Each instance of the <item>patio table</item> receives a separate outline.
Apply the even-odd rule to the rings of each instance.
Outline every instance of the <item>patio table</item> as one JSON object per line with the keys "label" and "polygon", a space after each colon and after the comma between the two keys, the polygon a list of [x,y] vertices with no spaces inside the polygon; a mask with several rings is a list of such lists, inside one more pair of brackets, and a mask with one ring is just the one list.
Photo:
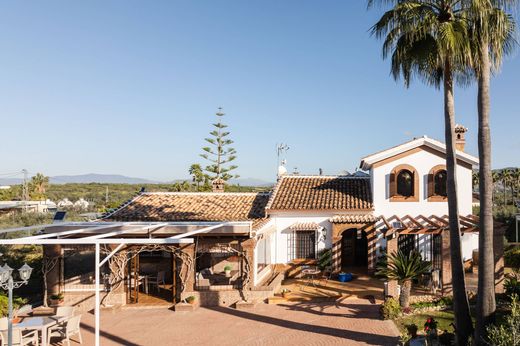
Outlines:
{"label": "patio table", "polygon": [[306,282],[302,289],[303,291],[304,289],[303,288],[311,285],[315,287],[316,287],[315,280],[315,276],[320,274],[321,272],[319,269],[315,268],[306,268],[308,269],[303,269],[301,272],[304,279],[306,279]]}
{"label": "patio table", "polygon": [[13,329],[30,330],[36,330],[40,331],[41,335],[41,341],[40,345],[47,346],[47,334],[48,328],[58,324],[65,321],[68,317],[48,316],[40,316],[36,317],[24,317],[21,322],[13,325]]}

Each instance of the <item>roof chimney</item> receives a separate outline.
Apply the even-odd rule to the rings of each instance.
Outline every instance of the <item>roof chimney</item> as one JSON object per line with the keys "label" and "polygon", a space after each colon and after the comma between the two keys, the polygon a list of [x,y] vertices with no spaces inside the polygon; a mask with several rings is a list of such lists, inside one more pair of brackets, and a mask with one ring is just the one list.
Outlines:
{"label": "roof chimney", "polygon": [[212,181],[212,192],[217,193],[223,193],[225,188],[225,182],[224,180],[220,178],[217,178]]}
{"label": "roof chimney", "polygon": [[455,134],[456,138],[455,139],[455,143],[456,149],[460,151],[464,151],[465,149],[465,142],[466,144],[465,138],[465,134],[468,130],[467,128],[459,124],[458,123],[455,127]]}

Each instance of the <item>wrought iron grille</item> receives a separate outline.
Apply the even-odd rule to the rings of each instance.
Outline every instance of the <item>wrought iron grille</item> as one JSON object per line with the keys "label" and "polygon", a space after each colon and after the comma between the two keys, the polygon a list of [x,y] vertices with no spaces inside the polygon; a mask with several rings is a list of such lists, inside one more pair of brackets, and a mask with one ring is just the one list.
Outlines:
{"label": "wrought iron grille", "polygon": [[433,266],[432,270],[441,270],[442,264],[442,236],[438,234],[439,235],[433,235],[432,238],[432,247],[433,261],[432,266]]}
{"label": "wrought iron grille", "polygon": [[398,239],[398,249],[406,255],[408,255],[413,251],[414,251],[416,247],[415,240],[415,236],[413,235],[400,235]]}
{"label": "wrought iron grille", "polygon": [[315,259],[317,251],[316,231],[312,230],[313,231],[294,231],[289,234],[288,241],[288,254],[290,260],[297,259]]}

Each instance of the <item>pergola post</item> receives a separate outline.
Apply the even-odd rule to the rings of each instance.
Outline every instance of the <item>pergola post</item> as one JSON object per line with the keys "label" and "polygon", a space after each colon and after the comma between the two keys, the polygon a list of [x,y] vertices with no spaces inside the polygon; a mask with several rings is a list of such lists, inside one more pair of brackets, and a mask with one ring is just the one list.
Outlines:
{"label": "pergola post", "polygon": [[[247,259],[249,262],[251,266],[254,266],[254,255],[256,244],[256,240],[255,238],[251,238],[244,241],[242,241],[240,245],[242,249],[244,255]],[[249,268],[251,272],[249,273],[250,279],[246,286],[243,287],[244,290],[251,290],[254,285],[254,273],[257,269],[252,267],[251,268]],[[247,270],[246,268],[243,269]]]}
{"label": "pergola post", "polygon": [[[387,239],[386,245],[387,245],[386,251],[388,255],[393,253],[397,253],[398,249],[398,238],[399,236],[397,232],[395,232],[385,239]],[[395,298],[399,297],[398,284],[397,280],[388,280],[387,283],[387,296],[390,296]]]}

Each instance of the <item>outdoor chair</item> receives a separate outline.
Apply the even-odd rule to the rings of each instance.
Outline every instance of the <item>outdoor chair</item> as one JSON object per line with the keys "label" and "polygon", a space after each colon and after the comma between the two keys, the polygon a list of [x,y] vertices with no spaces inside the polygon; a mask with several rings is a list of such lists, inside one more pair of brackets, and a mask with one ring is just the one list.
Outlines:
{"label": "outdoor chair", "polygon": [[73,336],[77,336],[80,344],[82,343],[81,331],[80,326],[81,315],[77,315],[69,318],[68,320],[57,326],[49,329],[48,333],[48,337],[47,343],[50,344],[51,338],[56,337],[60,338],[60,340],[65,340],[68,346],[70,346],[70,338]]}
{"label": "outdoor chair", "polygon": [[160,284],[165,285],[165,278],[166,272],[164,271],[159,271],[157,274],[157,276],[153,276],[148,278],[148,284],[153,285],[154,285],[157,287],[157,291],[159,294],[160,290]]}
{"label": "outdoor chair", "polygon": [[[36,330],[26,332],[22,332],[22,330],[18,329],[13,325],[13,334],[12,336],[13,346],[23,346],[32,344],[38,346],[38,331]],[[8,339],[8,317],[4,317],[0,319],[0,338],[2,341],[2,345],[7,345]]]}
{"label": "outdoor chair", "polygon": [[72,306],[58,306],[56,310],[56,314],[55,315],[59,317],[72,317],[74,314],[74,309],[76,309]]}
{"label": "outdoor chair", "polygon": [[326,283],[331,279],[333,272],[332,266],[328,266],[323,269],[321,274],[320,281],[323,280],[325,280],[325,284]]}

